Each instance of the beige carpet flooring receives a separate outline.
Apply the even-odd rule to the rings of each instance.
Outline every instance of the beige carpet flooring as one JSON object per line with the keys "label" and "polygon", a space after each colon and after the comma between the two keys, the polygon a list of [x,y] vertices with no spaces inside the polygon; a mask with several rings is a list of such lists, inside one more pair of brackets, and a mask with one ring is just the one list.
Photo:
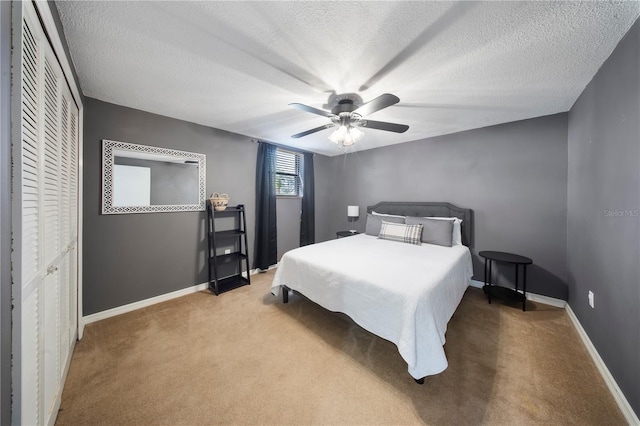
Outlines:
{"label": "beige carpet flooring", "polygon": [[295,294],[286,305],[269,293],[273,272],[252,276],[252,284],[217,297],[204,291],[88,325],[74,352],[57,420],[58,425],[102,425],[299,424],[360,425],[388,424],[471,425],[479,424],[512,425],[540,424],[613,425],[626,423],[563,309],[530,302],[528,312],[499,303],[488,304],[481,290],[469,288],[448,327],[446,349],[450,367],[439,375],[427,377],[424,385],[415,384],[394,345],[361,329],[344,315],[330,312]]}

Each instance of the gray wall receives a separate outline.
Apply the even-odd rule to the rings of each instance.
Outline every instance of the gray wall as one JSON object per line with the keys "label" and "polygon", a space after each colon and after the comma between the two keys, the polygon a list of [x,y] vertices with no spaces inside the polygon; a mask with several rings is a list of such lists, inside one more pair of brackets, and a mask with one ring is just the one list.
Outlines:
{"label": "gray wall", "polygon": [[279,261],[283,254],[292,249],[299,247],[300,243],[301,198],[295,198],[279,197],[276,204],[277,226],[277,238],[278,252],[277,257]]}
{"label": "gray wall", "polygon": [[255,170],[257,147],[249,138],[215,129],[86,98],[84,122],[84,210],[83,307],[86,315],[207,282],[206,255],[206,212],[151,213],[116,215],[100,215],[101,179],[101,139],[107,139],[162,147],[207,154],[207,196],[214,192],[228,192],[232,204],[246,204],[249,251],[253,255],[255,201]]}
{"label": "gray wall", "polygon": [[10,424],[11,414],[11,317],[12,313],[11,292],[11,170],[10,96],[11,86],[10,80],[11,42],[11,2],[0,2],[0,424],[5,425]]}
{"label": "gray wall", "polygon": [[[568,269],[569,304],[636,413],[640,414],[640,177],[640,21],[637,21],[587,87],[569,113],[568,140]],[[587,296],[589,289],[595,293],[595,309],[589,308]]]}
{"label": "gray wall", "polygon": [[[83,306],[85,315],[91,314],[206,282],[208,278],[206,267],[205,212],[155,213],[116,215],[100,215],[101,139],[109,139],[207,154],[207,196],[214,192],[228,192],[232,204],[244,203],[246,207],[250,261],[252,261],[255,223],[255,173],[257,146],[247,137],[104,102],[85,97],[84,146],[84,260]],[[278,259],[287,251],[299,246],[301,199],[279,198],[277,202],[278,234]],[[315,154],[316,174],[316,203],[326,207],[328,194],[323,185],[323,165],[330,164],[327,157]],[[322,214],[316,220],[316,232],[320,233],[325,229]]]}
{"label": "gray wall", "polygon": [[338,181],[342,181],[342,171],[338,156],[333,158],[315,154],[314,157],[315,197],[315,222],[316,242],[320,242],[336,238],[333,222],[333,214],[332,210],[335,206],[339,205],[342,198],[339,188],[336,184]]}
{"label": "gray wall", "polygon": [[[335,231],[349,229],[346,209],[349,204],[360,205],[361,216],[356,225],[357,230],[363,231],[366,220],[366,206],[381,201],[446,201],[462,207],[474,209],[475,215],[474,278],[483,281],[483,267],[476,253],[482,250],[494,250],[512,252],[531,257],[535,263],[528,269],[528,291],[563,299],[567,298],[566,275],[566,204],[567,172],[567,114],[559,114],[365,151],[332,158],[324,175],[331,174],[333,180],[328,183],[336,193],[331,199],[330,215],[325,236],[335,238]],[[513,267],[500,269],[506,274],[499,279],[502,285],[512,285],[514,271]]]}

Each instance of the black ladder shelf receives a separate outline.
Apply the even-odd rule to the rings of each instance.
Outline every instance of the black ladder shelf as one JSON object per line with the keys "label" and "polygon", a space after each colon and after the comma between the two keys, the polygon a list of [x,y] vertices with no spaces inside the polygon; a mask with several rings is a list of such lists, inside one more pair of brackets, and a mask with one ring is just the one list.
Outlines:
{"label": "black ladder shelf", "polygon": [[[224,211],[216,211],[213,207],[210,200],[206,200],[207,216],[208,248],[208,269],[209,287],[215,295],[246,285],[250,285],[248,247],[247,242],[246,221],[244,205],[228,206]],[[224,230],[216,230],[216,220],[225,224]],[[243,269],[241,264],[245,261],[246,277],[242,275]],[[231,221],[233,223],[232,228],[228,229]]]}

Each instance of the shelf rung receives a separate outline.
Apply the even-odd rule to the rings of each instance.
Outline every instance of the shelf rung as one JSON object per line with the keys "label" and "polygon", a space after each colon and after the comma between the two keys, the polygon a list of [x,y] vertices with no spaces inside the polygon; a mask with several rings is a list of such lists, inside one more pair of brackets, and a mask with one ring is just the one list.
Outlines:
{"label": "shelf rung", "polygon": [[218,231],[214,233],[211,233],[210,232],[210,236],[214,234],[216,238],[225,238],[236,237],[241,236],[245,234],[245,231],[239,229],[236,229],[232,230]]}
{"label": "shelf rung", "polygon": [[[222,293],[245,285],[249,285],[250,281],[246,278],[239,274],[217,280],[218,288],[218,293]],[[214,281],[209,283],[210,288],[214,288]]]}
{"label": "shelf rung", "polygon": [[248,255],[237,252],[232,253],[228,254],[214,256],[209,258],[209,262],[211,263],[215,261],[219,264],[227,263],[231,263],[231,262],[243,260],[247,258],[247,256]]}

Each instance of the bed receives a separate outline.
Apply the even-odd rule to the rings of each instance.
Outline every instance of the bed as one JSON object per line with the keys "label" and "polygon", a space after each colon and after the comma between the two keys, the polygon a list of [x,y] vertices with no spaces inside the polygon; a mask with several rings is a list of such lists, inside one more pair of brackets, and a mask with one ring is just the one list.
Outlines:
{"label": "bed", "polygon": [[331,311],[344,313],[364,329],[395,344],[400,354],[407,363],[409,374],[419,383],[423,383],[425,376],[437,374],[445,370],[448,365],[443,346],[448,322],[460,302],[473,274],[469,248],[473,234],[473,212],[448,203],[383,202],[367,208],[368,213],[421,217],[455,217],[462,220],[460,232],[462,244],[449,247],[424,243],[417,245],[382,239],[372,235],[361,234],[298,248],[285,253],[278,266],[270,291],[277,297],[282,293],[284,303],[288,301],[288,290],[293,290]]}

